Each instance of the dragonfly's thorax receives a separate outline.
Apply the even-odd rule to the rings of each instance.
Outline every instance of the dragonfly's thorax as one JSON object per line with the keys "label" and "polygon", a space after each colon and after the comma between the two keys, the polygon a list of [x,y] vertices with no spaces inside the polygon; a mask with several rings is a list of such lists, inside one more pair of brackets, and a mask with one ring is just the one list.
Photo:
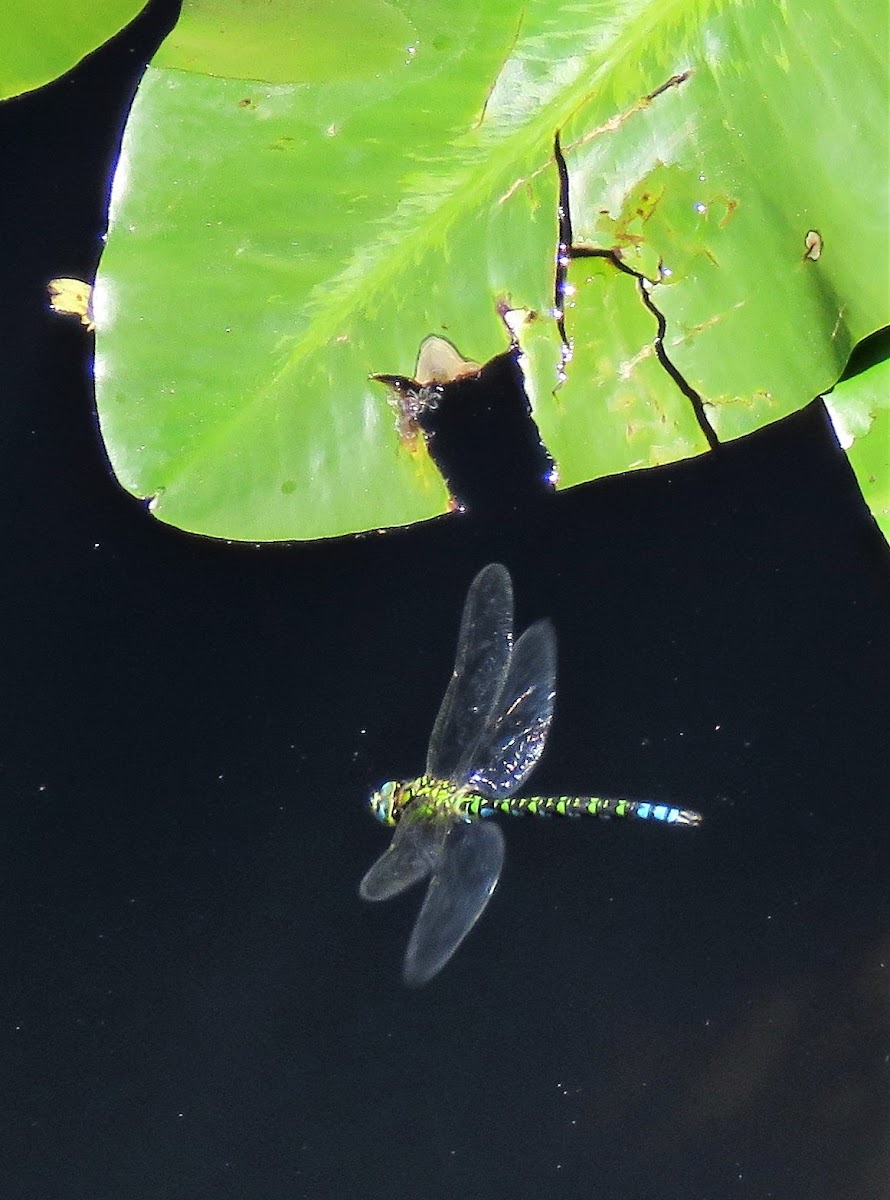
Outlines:
{"label": "dragonfly's thorax", "polygon": [[472,819],[468,804],[473,794],[464,786],[459,786],[451,782],[424,775],[408,781],[390,781],[381,786],[370,798],[370,806],[375,816],[388,826],[396,826],[407,806],[411,804],[417,818],[433,820],[443,817],[450,817],[456,820],[467,820]]}

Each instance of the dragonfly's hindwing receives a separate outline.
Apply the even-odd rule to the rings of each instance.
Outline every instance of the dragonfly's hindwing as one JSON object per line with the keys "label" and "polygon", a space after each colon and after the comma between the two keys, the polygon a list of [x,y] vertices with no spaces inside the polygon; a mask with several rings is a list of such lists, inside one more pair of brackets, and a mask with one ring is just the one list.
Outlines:
{"label": "dragonfly's hindwing", "polygon": [[544,620],[533,624],[515,644],[511,653],[509,669],[490,719],[467,767],[466,783],[494,797],[507,796],[519,789],[542,754],[552,719],[555,696],[556,672],[556,638],[551,622]]}
{"label": "dragonfly's hindwing", "polygon": [[439,869],[432,876],[425,899],[408,944],[403,972],[404,982],[418,987],[435,976],[447,963],[483,912],[495,888],[503,866],[504,842],[500,827],[491,821],[453,824],[446,840]]}

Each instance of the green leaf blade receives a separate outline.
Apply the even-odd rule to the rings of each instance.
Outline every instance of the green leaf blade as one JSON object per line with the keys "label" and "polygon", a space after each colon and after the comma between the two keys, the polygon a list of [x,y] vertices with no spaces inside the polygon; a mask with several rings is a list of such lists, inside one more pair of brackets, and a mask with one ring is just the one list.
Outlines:
{"label": "green leaf blade", "polygon": [[[564,306],[572,353],[565,353],[553,308],[559,186],[553,139],[558,130],[568,170],[575,245],[613,253],[648,282],[648,297],[665,321],[664,352],[693,389],[720,439],[736,437],[801,407],[836,381],[854,343],[887,321],[885,149],[877,133],[883,88],[875,66],[878,16],[865,8],[843,17],[839,0],[814,13],[800,0],[779,7],[765,0],[604,3],[556,8],[542,0],[442,7],[419,0],[398,7],[417,36],[406,56],[403,26],[392,25],[378,73],[365,72],[381,47],[361,48],[348,78],[338,73],[339,46],[316,55],[317,78],[271,85],[153,65],[143,80],[126,132],[96,293],[98,406],[109,457],[126,488],[155,500],[157,516],[198,533],[255,540],[333,536],[424,519],[448,511],[449,497],[423,446],[402,445],[385,391],[371,374],[412,375],[422,340],[439,334],[480,364],[503,352],[517,329],[532,408],[564,485],[703,452],[708,442],[688,398],[654,353],[658,323],[634,279],[590,257],[572,263]],[[867,189],[851,217],[850,176]],[[820,256],[807,249],[810,231],[819,234]]]}
{"label": "green leaf blade", "polygon": [[837,384],[829,395],[823,398],[841,447],[845,450],[855,473],[864,497],[881,532],[890,542],[890,359],[884,358],[856,375]]}
{"label": "green leaf blade", "polygon": [[36,89],[61,76],[131,22],[144,6],[144,0],[61,0],[33,0],[26,4],[17,4],[9,0],[0,9],[0,100]]}

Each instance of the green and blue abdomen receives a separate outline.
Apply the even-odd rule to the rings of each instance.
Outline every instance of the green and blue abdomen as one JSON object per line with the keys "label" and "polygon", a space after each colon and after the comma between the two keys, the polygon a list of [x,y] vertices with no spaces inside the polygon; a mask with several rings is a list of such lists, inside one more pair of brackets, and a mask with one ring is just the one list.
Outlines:
{"label": "green and blue abdomen", "polygon": [[593,797],[560,796],[544,797],[510,797],[498,800],[472,794],[464,802],[467,808],[467,820],[491,815],[495,812],[511,815],[558,816],[577,817],[588,815],[607,819],[612,817],[654,820],[668,823],[695,824],[701,819],[698,814],[671,806],[649,802]]}

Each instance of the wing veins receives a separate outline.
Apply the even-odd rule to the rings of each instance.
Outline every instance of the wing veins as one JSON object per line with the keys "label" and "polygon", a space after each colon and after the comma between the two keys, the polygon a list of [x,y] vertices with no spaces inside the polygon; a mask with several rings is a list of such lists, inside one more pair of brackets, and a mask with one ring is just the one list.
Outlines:
{"label": "wing veins", "polygon": [[542,620],[529,627],[513,647],[507,674],[482,734],[473,749],[473,759],[466,781],[473,787],[495,797],[510,796],[521,786],[543,753],[553,714],[556,678],[556,646],[555,633],[549,621]]}
{"label": "wing veins", "polygon": [[427,774],[437,778],[460,781],[473,760],[475,749],[490,723],[507,675],[511,658],[513,615],[512,583],[504,565],[493,563],[482,569],[471,583],[463,611],[453,671],[439,710],[430,739],[426,768]]}

